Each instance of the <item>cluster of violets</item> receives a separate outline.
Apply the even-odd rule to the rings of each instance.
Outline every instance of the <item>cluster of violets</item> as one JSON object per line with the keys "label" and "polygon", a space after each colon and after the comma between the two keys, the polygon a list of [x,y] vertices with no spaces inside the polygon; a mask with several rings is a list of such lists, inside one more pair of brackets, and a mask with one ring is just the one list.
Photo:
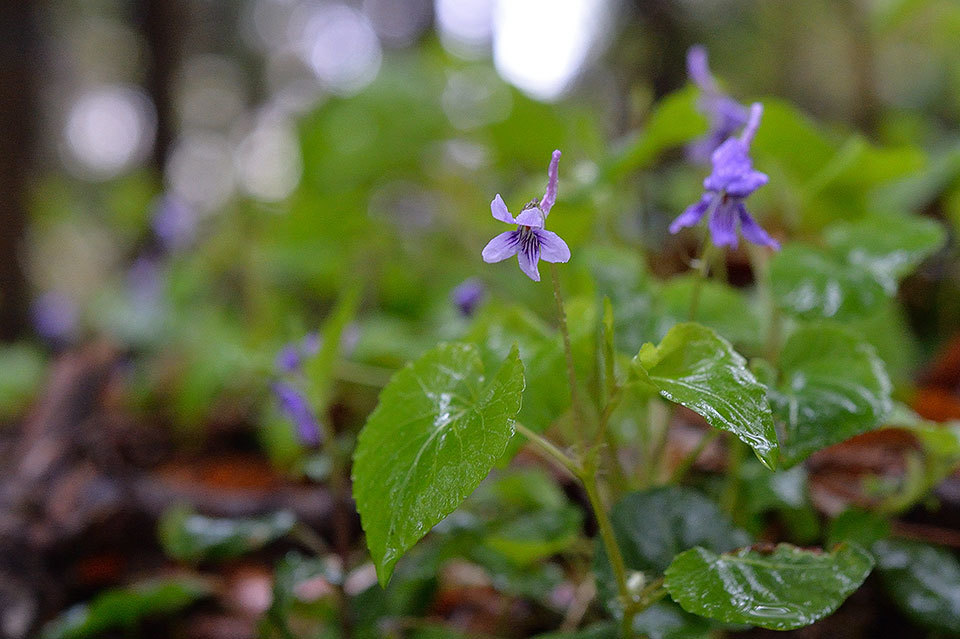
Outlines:
{"label": "cluster of violets", "polygon": [[[676,235],[682,228],[696,226],[706,215],[712,244],[734,248],[738,245],[737,227],[747,241],[777,250],[781,247],[750,215],[744,203],[746,198],[769,181],[767,175],[754,169],[749,150],[762,118],[763,109],[761,103],[753,103],[748,109],[721,92],[709,70],[706,50],[696,45],[688,53],[687,63],[689,76],[702,92],[698,105],[710,122],[709,132],[688,147],[688,157],[694,161],[709,161],[713,170],[703,181],[704,193],[700,200],[683,211],[670,225],[670,232]],[[504,232],[492,239],[482,250],[482,259],[488,263],[496,263],[516,255],[522,271],[534,281],[540,281],[538,265],[540,259],[549,262],[568,262],[571,252],[562,238],[543,227],[557,197],[560,150],[554,150],[548,170],[548,183],[543,197],[529,202],[517,216],[513,218],[499,193],[491,203],[491,211],[494,218],[505,223],[517,225],[515,230]],[[456,289],[462,294],[467,290],[465,283]],[[455,302],[460,297],[455,290]]]}

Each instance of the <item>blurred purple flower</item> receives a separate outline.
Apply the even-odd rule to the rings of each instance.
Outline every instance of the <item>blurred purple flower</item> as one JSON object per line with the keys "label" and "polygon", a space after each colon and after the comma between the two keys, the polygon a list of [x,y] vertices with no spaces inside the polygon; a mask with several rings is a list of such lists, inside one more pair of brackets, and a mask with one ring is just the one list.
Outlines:
{"label": "blurred purple flower", "polygon": [[185,246],[195,237],[198,219],[196,210],[176,195],[166,194],[159,198],[155,206],[152,221],[152,226],[156,235],[166,250],[175,250]]}
{"label": "blurred purple flower", "polygon": [[712,172],[703,182],[705,192],[700,201],[686,209],[670,226],[670,233],[677,233],[681,228],[695,226],[705,214],[709,213],[709,229],[713,243],[718,246],[736,247],[738,243],[736,227],[739,221],[741,233],[748,241],[778,250],[781,246],[763,230],[749,214],[744,204],[745,198],[768,181],[767,174],[754,170],[749,155],[749,147],[759,125],[762,114],[762,104],[754,103],[751,108],[748,122],[739,138],[730,137],[712,155]]}
{"label": "blurred purple flower", "polygon": [[687,149],[688,159],[701,164],[708,164],[714,151],[729,137],[746,124],[749,116],[748,109],[727,95],[721,92],[709,70],[707,51],[703,46],[697,45],[690,48],[687,55],[687,67],[690,78],[699,87],[701,94],[698,104],[699,110],[707,116],[710,126],[708,133],[690,144]]}
{"label": "blurred purple flower", "polygon": [[58,343],[68,342],[75,334],[77,327],[77,306],[68,296],[55,292],[47,292],[36,298],[32,304],[31,313],[34,326],[38,335],[51,342]]}
{"label": "blurred purple flower", "polygon": [[464,317],[471,317],[476,309],[483,300],[486,294],[486,287],[478,278],[471,278],[466,280],[452,290],[451,295],[451,299]]}
{"label": "blurred purple flower", "polygon": [[305,359],[315,355],[320,351],[321,340],[317,332],[310,332],[298,343],[289,343],[284,346],[278,354],[275,363],[276,368],[283,373],[291,373],[299,371]]}
{"label": "blurred purple flower", "polygon": [[319,424],[307,400],[301,392],[293,386],[287,383],[280,381],[273,384],[273,392],[284,415],[293,422],[299,441],[306,446],[315,447],[321,443],[321,433]]}
{"label": "blurred purple flower", "polygon": [[542,200],[534,199],[524,207],[520,214],[514,219],[498,193],[491,203],[491,209],[493,217],[505,223],[518,225],[516,230],[502,233],[491,240],[482,251],[482,259],[488,263],[497,263],[517,254],[520,269],[534,281],[540,281],[538,263],[540,259],[550,262],[567,262],[570,257],[570,250],[564,241],[556,234],[544,229],[545,221],[556,200],[558,181],[558,164],[562,153],[558,150],[554,150],[548,171],[548,184]]}

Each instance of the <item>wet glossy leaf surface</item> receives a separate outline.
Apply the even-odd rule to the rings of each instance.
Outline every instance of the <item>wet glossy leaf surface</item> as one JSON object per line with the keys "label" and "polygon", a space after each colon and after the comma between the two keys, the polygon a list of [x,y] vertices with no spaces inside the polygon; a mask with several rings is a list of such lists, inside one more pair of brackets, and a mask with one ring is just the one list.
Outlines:
{"label": "wet glossy leaf surface", "polygon": [[892,539],[877,541],[872,547],[877,563],[877,569],[890,596],[903,611],[921,625],[950,633],[960,633],[960,564],[954,554],[946,549],[911,541]]}
{"label": "wet glossy leaf surface", "polygon": [[353,467],[354,495],[381,584],[387,582],[398,559],[436,524],[461,504],[489,472],[510,441],[523,387],[523,367],[514,348],[498,372],[486,383],[478,348],[465,344],[443,344],[396,374],[381,394],[379,403],[359,436]]}
{"label": "wet glossy leaf surface", "polygon": [[781,456],[787,465],[793,465],[818,450],[879,426],[892,407],[890,381],[873,347],[848,330],[834,325],[821,324],[803,327],[795,331],[787,341],[781,354],[780,363],[782,377],[778,387],[769,394],[781,435]]}
{"label": "wet glossy leaf surface", "polygon": [[258,549],[289,533],[296,521],[293,513],[282,511],[262,518],[214,518],[198,514],[186,509],[177,508],[166,512],[159,523],[159,537],[166,553],[171,557],[190,562],[223,560],[239,556]]}
{"label": "wet glossy leaf surface", "polygon": [[804,319],[816,319],[829,318],[845,320],[867,316],[880,306],[886,298],[886,292],[870,271],[859,265],[851,265],[820,249],[798,244],[791,244],[786,246],[773,257],[770,264],[770,276],[772,292],[779,308],[788,313]]}
{"label": "wet glossy leaf surface", "polygon": [[684,323],[672,328],[657,347],[646,343],[634,360],[634,369],[640,378],[647,380],[656,387],[664,398],[687,407],[704,417],[713,427],[729,431],[753,448],[759,459],[772,468],[776,463],[778,445],[770,409],[766,396],[766,389],[747,368],[745,359],[711,329],[695,323]]}
{"label": "wet glossy leaf surface", "polygon": [[827,243],[849,263],[865,267],[890,295],[896,292],[899,279],[913,271],[924,259],[942,246],[946,238],[946,234],[941,224],[933,220],[917,216],[897,215],[875,215],[856,222],[837,224],[827,229],[825,236]]}
{"label": "wet glossy leaf surface", "polygon": [[744,623],[776,630],[787,630],[808,625],[830,614],[861,585],[873,566],[873,560],[867,552],[854,545],[841,545],[830,553],[807,551],[782,543],[770,553],[746,549],[722,556],[700,547],[686,551],[675,558],[666,572],[666,586],[673,599],[689,612],[727,623]]}

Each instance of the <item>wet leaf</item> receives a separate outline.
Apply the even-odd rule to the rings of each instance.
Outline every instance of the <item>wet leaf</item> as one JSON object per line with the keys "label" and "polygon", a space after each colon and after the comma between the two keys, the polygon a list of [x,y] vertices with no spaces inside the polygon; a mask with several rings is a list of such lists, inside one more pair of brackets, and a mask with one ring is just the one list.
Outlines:
{"label": "wet leaf", "polygon": [[877,569],[887,591],[903,612],[921,625],[950,633],[960,633],[960,564],[954,554],[945,549],[907,540],[888,539],[876,542],[872,548],[877,561]]}
{"label": "wet leaf", "polygon": [[398,559],[434,526],[455,509],[477,487],[503,453],[511,437],[524,385],[523,367],[515,347],[497,372],[487,384],[478,348],[471,344],[442,344],[396,374],[382,392],[379,403],[358,438],[353,467],[354,495],[380,582],[386,584]]}
{"label": "wet leaf", "polygon": [[909,274],[927,257],[942,246],[946,239],[946,234],[942,225],[933,220],[912,215],[874,215],[855,222],[834,225],[826,230],[826,242],[849,263],[861,266],[868,270],[889,295],[896,293],[899,279]]}
{"label": "wet leaf", "polygon": [[861,585],[873,566],[873,560],[867,552],[854,545],[841,545],[830,553],[807,551],[781,543],[771,552],[743,549],[733,553],[720,555],[700,547],[689,550],[677,556],[665,573],[665,584],[672,598],[689,612],[727,623],[745,623],[775,630],[787,630],[806,626],[830,614]]}
{"label": "wet leaf", "polygon": [[262,518],[214,518],[195,513],[187,508],[174,508],[164,513],[158,525],[159,539],[167,555],[173,558],[189,562],[216,561],[237,557],[260,548],[289,533],[297,520],[291,512],[281,511]]}
{"label": "wet leaf", "polygon": [[883,287],[869,270],[862,265],[850,264],[823,250],[799,244],[788,244],[773,257],[770,264],[770,279],[773,295],[778,307],[788,313],[804,319],[816,319],[831,318],[843,320],[864,317],[875,311],[885,300],[887,295]]}
{"label": "wet leaf", "polygon": [[890,381],[873,347],[849,330],[836,325],[821,324],[802,327],[792,333],[784,347],[780,357],[781,381],[777,388],[771,391],[770,398],[781,431],[781,456],[787,465],[795,464],[821,448],[843,441],[880,425],[892,407]]}
{"label": "wet leaf", "polygon": [[776,465],[778,444],[764,385],[760,384],[746,366],[746,362],[727,341],[720,337],[711,329],[695,323],[685,323],[674,326],[657,347],[648,343],[643,346],[634,361],[634,370],[639,378],[655,386],[664,398],[687,407],[704,417],[711,426],[731,432],[751,447],[763,463],[771,468]]}

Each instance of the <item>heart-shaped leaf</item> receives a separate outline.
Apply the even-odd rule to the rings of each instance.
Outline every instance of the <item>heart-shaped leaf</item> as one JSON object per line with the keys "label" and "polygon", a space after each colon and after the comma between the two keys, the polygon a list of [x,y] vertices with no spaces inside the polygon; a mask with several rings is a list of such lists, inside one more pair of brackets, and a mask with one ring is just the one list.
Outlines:
{"label": "heart-shaped leaf", "polygon": [[883,287],[869,270],[861,265],[847,263],[825,251],[813,247],[796,244],[786,246],[773,257],[770,264],[770,277],[771,287],[777,306],[786,312],[804,319],[818,319],[827,318],[848,319],[866,316],[879,307],[887,295]]}
{"label": "heart-shaped leaf", "polygon": [[485,383],[479,350],[471,344],[441,344],[397,373],[383,390],[377,406],[359,436],[353,466],[353,492],[380,583],[386,584],[398,559],[440,521],[458,507],[479,484],[504,451],[512,435],[524,385],[523,367],[515,347],[489,383]]}
{"label": "heart-shaped leaf", "polygon": [[769,395],[781,430],[781,456],[787,465],[793,465],[821,448],[843,441],[880,425],[892,408],[891,384],[881,361],[872,347],[853,332],[836,325],[821,324],[801,327],[790,336],[781,353],[780,360],[782,378],[778,388]]}
{"label": "heart-shaped leaf", "polygon": [[837,254],[845,258],[847,262],[865,267],[891,296],[896,292],[899,279],[909,274],[927,257],[943,245],[946,235],[942,225],[933,220],[911,215],[873,215],[857,222],[836,224],[826,230],[826,241]]}
{"label": "heart-shaped leaf", "polygon": [[665,573],[665,584],[672,598],[689,612],[727,623],[745,623],[775,630],[788,630],[808,625],[830,614],[861,585],[873,567],[873,560],[867,552],[855,545],[843,544],[830,553],[803,550],[787,544],[780,544],[769,553],[747,548],[728,554],[720,555],[700,547],[686,551],[675,558]]}
{"label": "heart-shaped leaf", "polygon": [[638,377],[656,387],[664,398],[687,407],[704,417],[713,427],[729,431],[753,448],[759,459],[771,469],[776,465],[778,445],[765,386],[758,381],[747,367],[744,358],[736,352],[730,344],[711,329],[693,322],[675,325],[656,348],[648,343],[643,346],[634,361],[634,370]]}

